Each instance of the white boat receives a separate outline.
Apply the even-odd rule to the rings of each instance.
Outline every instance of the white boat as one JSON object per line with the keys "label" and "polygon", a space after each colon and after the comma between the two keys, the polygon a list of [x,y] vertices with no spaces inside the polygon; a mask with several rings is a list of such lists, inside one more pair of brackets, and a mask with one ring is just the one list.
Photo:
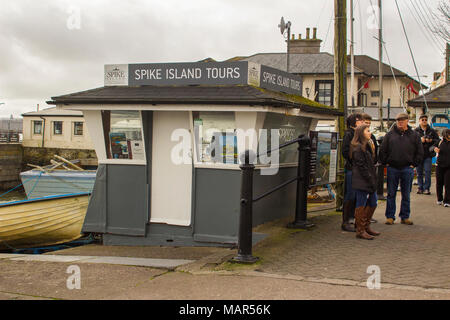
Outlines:
{"label": "white boat", "polygon": [[51,165],[43,167],[35,166],[37,168],[20,173],[20,177],[28,199],[39,198],[51,195],[58,195],[79,193],[86,192],[92,192],[96,176],[96,162],[89,162],[81,160],[70,161],[76,168],[79,164],[79,168],[87,167],[92,169],[84,170],[69,170],[70,168],[61,166],[61,162],[57,168],[56,165]]}

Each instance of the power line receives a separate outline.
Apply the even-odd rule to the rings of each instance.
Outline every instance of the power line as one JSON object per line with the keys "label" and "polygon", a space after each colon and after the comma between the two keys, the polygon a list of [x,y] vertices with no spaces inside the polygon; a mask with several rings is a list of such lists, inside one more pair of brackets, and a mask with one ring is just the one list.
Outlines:
{"label": "power line", "polygon": [[422,86],[419,73],[417,68],[413,53],[411,48],[408,36],[406,31],[401,13],[398,5],[397,0],[395,0],[397,11],[399,15],[404,33],[405,36],[408,44],[409,49],[413,62],[417,75],[418,80],[422,93],[423,98],[425,103],[425,113],[428,113],[428,107],[426,99]]}
{"label": "power line", "polygon": [[439,18],[434,12],[428,5],[429,4],[425,1],[420,0],[420,2],[425,9],[424,10],[428,16],[431,24],[432,24],[433,28],[432,33],[436,35],[436,37],[444,42],[444,46],[447,41],[441,35],[440,30],[441,32],[441,26],[434,20],[439,20]]}
{"label": "power line", "polygon": [[[413,3],[413,0],[411,0],[411,3],[412,7],[416,13],[418,18],[420,21],[423,28],[422,30],[428,34],[428,39],[433,41],[437,48],[439,48],[440,44],[437,42],[435,36],[434,38],[432,33],[430,36],[429,26],[428,28],[427,24],[422,15],[420,12],[420,7],[418,11],[418,7],[416,3]],[[415,21],[419,24],[417,20]],[[419,27],[421,27],[420,24]]]}
{"label": "power line", "polygon": [[438,46],[437,46],[435,42],[433,42],[425,32],[418,20],[418,19],[410,7],[408,3],[409,2],[404,2],[406,6],[411,13],[411,14],[414,19],[416,23],[423,35],[432,46],[434,46],[435,49],[439,51],[440,50]]}
{"label": "power line", "polygon": [[[431,27],[431,21],[430,24],[427,18],[428,17],[426,9],[421,5],[422,3],[418,0],[410,0],[412,1],[416,4],[418,11],[420,15],[423,19],[424,22],[425,20],[425,26],[431,35],[434,40],[441,46],[442,46],[439,39],[436,35],[433,30],[433,27]],[[419,6],[420,5],[421,8],[419,8]],[[419,3],[419,5],[418,4],[416,3]]]}

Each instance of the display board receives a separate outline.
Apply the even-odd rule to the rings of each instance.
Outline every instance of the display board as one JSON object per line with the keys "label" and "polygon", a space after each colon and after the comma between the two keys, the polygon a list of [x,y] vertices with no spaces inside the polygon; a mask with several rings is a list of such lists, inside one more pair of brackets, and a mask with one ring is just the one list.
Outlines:
{"label": "display board", "polygon": [[310,175],[310,186],[320,185],[324,185],[336,182],[338,154],[338,137],[336,132],[332,132],[310,131],[311,148]]}

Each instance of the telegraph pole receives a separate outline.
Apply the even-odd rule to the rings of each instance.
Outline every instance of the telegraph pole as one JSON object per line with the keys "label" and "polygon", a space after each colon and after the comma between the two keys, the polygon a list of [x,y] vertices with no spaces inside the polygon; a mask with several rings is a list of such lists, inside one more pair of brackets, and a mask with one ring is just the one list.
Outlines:
{"label": "telegraph pole", "polygon": [[350,38],[351,36],[350,45],[351,65],[351,76],[350,87],[351,103],[351,107],[354,108],[355,106],[354,85],[354,31],[353,4],[353,0],[350,0],[350,20],[351,18],[350,25]]}
{"label": "telegraph pole", "polygon": [[[343,140],[345,129],[345,118],[347,115],[346,88],[347,56],[347,19],[346,0],[334,0],[335,17],[334,30],[334,99],[333,103],[335,108],[336,108],[344,114],[344,117],[340,116],[338,119],[339,138],[341,142]],[[338,211],[342,207],[344,195],[344,159],[341,152],[339,152],[338,176],[336,182],[336,208]]]}

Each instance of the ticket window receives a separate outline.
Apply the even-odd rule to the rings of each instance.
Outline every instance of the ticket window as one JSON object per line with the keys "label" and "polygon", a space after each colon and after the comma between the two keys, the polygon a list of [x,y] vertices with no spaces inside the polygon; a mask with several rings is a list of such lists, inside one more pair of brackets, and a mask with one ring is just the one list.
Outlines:
{"label": "ticket window", "polygon": [[107,159],[118,159],[141,160],[145,160],[145,156],[142,125],[142,120],[140,111],[110,111],[106,110],[102,112],[102,118]]}

